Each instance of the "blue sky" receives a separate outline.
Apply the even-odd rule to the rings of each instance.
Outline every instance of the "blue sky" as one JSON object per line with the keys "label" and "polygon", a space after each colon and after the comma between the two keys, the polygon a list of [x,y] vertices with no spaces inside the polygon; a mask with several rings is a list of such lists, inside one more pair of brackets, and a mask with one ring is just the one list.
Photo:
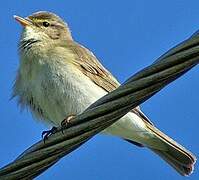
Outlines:
{"label": "blue sky", "polygon": [[[9,162],[19,155],[22,151],[41,138],[41,132],[47,128],[42,124],[34,121],[29,112],[25,111],[21,113],[17,105],[15,100],[9,100],[13,83],[18,65],[17,44],[20,36],[21,28],[14,20],[12,16],[17,15],[26,16],[38,10],[45,10],[55,12],[66,20],[71,28],[74,39],[92,50],[104,65],[122,82],[134,73],[150,64],[157,58],[167,50],[187,38],[199,28],[199,0],[193,0],[186,1],[174,0],[161,1],[155,0],[150,1],[144,0],[130,0],[122,1],[108,0],[95,1],[91,0],[55,1],[48,0],[44,1],[28,0],[30,1],[14,1],[9,0],[1,2],[0,21],[1,26],[0,31],[0,48],[1,52],[0,69],[0,82],[1,86],[0,101],[0,112],[1,116],[0,125],[0,167]],[[180,176],[158,157],[145,148],[140,149],[117,138],[97,135],[88,142],[75,151],[70,154],[40,176],[37,180],[57,179],[62,180],[67,179],[108,180],[151,179],[155,180],[164,179],[180,180],[185,178]],[[199,155],[199,145],[198,141],[199,133],[199,113],[198,109],[199,95],[198,97],[199,88],[198,77],[199,67],[196,67],[153,97],[142,105],[142,109],[159,128],[189,149],[197,156]],[[195,172],[190,176],[189,180],[194,180],[199,178],[199,169],[196,163]]]}

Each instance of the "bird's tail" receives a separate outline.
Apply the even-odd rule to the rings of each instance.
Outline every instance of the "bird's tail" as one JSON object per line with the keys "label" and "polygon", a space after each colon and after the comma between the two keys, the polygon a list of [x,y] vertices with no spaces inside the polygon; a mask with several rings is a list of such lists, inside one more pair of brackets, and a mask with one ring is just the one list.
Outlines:
{"label": "bird's tail", "polygon": [[[151,124],[147,124],[147,128],[154,134],[154,138],[159,140],[155,142],[159,143],[155,145],[153,143],[145,144],[145,146],[146,146],[158,155],[170,165],[179,173],[184,176],[191,174],[194,168],[194,165],[196,161],[196,157],[194,155],[179,144],[166,135]],[[159,144],[161,148],[157,148],[159,147]]]}

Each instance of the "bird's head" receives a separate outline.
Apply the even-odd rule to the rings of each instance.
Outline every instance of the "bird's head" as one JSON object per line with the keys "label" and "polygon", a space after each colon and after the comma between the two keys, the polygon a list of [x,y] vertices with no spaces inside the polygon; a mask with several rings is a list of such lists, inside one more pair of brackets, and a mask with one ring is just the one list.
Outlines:
{"label": "bird's head", "polygon": [[40,11],[40,12],[33,13],[33,14],[25,18],[23,18],[19,16],[14,16],[15,19],[22,25],[24,29],[22,35],[20,43],[21,48],[29,48],[31,47],[38,42],[46,44],[57,43],[69,40],[73,40],[69,29],[67,23],[64,22],[61,18],[54,14],[49,12],[44,11]]}

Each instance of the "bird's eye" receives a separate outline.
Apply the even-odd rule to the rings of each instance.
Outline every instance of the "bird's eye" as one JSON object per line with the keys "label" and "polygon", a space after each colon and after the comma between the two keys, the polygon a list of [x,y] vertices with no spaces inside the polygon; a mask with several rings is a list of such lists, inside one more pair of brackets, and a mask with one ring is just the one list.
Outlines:
{"label": "bird's eye", "polygon": [[51,24],[46,21],[44,21],[43,24],[44,27],[47,27]]}

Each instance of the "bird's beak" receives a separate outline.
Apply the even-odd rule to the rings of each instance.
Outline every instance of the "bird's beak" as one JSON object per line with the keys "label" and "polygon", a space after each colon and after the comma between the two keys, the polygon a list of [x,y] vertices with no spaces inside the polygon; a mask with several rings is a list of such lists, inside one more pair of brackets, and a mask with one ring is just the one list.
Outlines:
{"label": "bird's beak", "polygon": [[14,19],[20,23],[21,25],[25,27],[28,26],[32,25],[31,21],[28,20],[19,16],[14,15]]}

